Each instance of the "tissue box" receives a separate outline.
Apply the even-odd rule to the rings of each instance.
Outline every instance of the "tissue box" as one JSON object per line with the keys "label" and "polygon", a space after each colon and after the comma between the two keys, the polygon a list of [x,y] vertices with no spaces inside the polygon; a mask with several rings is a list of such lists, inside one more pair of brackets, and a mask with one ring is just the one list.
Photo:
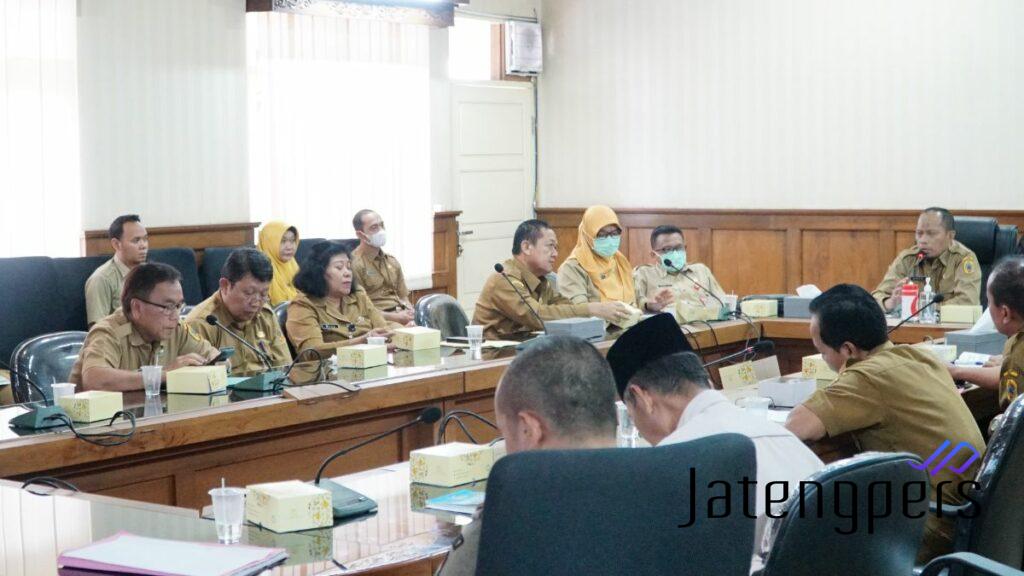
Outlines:
{"label": "tissue box", "polygon": [[775,407],[794,407],[800,404],[812,395],[817,390],[817,380],[810,378],[779,377],[762,381],[758,384],[759,396],[771,398]]}
{"label": "tissue box", "polygon": [[802,362],[802,377],[818,380],[823,380],[834,381],[839,375],[831,369],[824,360],[821,354],[803,357]]}
{"label": "tissue box", "polygon": [[734,365],[726,366],[719,368],[719,373],[721,381],[722,389],[726,390],[755,385],[757,380],[752,362],[746,361]]}
{"label": "tissue box", "polygon": [[945,340],[947,345],[954,345],[959,353],[970,352],[992,355],[1003,354],[1007,337],[996,331],[983,332],[974,332],[970,329],[945,333]]}
{"label": "tissue box", "polygon": [[958,355],[957,348],[955,345],[945,345],[925,343],[913,345],[931,352],[942,361],[948,363],[952,363],[956,360]]}
{"label": "tissue box", "polygon": [[798,318],[809,319],[811,315],[809,310],[810,302],[814,299],[810,297],[792,296],[785,296],[783,305],[784,315],[787,318]]}
{"label": "tissue box", "polygon": [[405,350],[420,350],[434,348],[439,348],[441,339],[439,330],[419,326],[396,329],[392,339],[396,347]]}
{"label": "tissue box", "polygon": [[225,365],[215,366],[192,366],[180,368],[167,372],[166,378],[167,394],[211,394],[225,390],[227,385],[227,374]]}
{"label": "tissue box", "polygon": [[394,365],[397,367],[410,367],[433,366],[441,364],[441,352],[440,348],[434,348],[423,350],[411,350],[396,351],[394,354]]}
{"label": "tissue box", "polygon": [[68,396],[57,399],[57,404],[66,411],[74,422],[89,423],[104,420],[109,420],[114,414],[123,409],[123,396],[121,392],[101,391],[87,391]]}
{"label": "tissue box", "polygon": [[778,316],[778,300],[754,299],[741,302],[741,311],[746,315],[753,318],[758,317],[769,317]]}
{"label": "tissue box", "polygon": [[448,487],[486,479],[493,464],[493,450],[489,447],[465,443],[455,442],[412,451],[410,455],[410,477],[413,482]]}
{"label": "tissue box", "polygon": [[245,505],[246,511],[246,520],[277,532],[291,532],[333,526],[333,516],[331,496],[329,491],[313,485],[294,480],[289,481],[251,485],[247,486],[248,494]]}
{"label": "tissue box", "polygon": [[981,317],[983,310],[981,306],[973,305],[950,305],[941,306],[940,313],[940,318],[943,323],[958,323],[973,324]]}
{"label": "tissue box", "polygon": [[168,394],[166,400],[168,414],[191,411],[210,407],[228,405],[228,394],[203,395],[187,394]]}
{"label": "tissue box", "polygon": [[361,344],[359,345],[347,346],[337,348],[336,353],[338,366],[345,368],[368,368],[387,364],[387,345],[380,345]]}
{"label": "tissue box", "polygon": [[721,316],[721,310],[717,307],[711,307],[695,305],[681,300],[677,302],[675,309],[677,319],[681,322],[704,321],[709,321],[718,320]]}

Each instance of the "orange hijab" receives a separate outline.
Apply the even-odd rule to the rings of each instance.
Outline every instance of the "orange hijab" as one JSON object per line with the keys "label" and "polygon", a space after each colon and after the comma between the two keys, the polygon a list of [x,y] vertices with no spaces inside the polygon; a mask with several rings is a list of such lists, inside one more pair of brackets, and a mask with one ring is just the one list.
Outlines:
{"label": "orange hijab", "polygon": [[[270,302],[273,307],[282,302],[293,300],[297,294],[292,282],[299,269],[295,257],[286,262],[280,259],[280,245],[285,232],[295,227],[280,221],[271,221],[264,225],[259,234],[258,247],[270,260],[273,268],[273,277],[270,288]],[[296,231],[296,244],[298,245],[298,232]]]}
{"label": "orange hijab", "polygon": [[587,209],[579,226],[577,243],[571,254],[580,264],[587,273],[600,293],[602,301],[619,301],[631,304],[635,303],[635,292],[631,264],[621,252],[616,252],[611,258],[605,258],[594,252],[593,248],[597,233],[607,225],[614,224],[622,228],[614,211],[610,207],[598,205]]}

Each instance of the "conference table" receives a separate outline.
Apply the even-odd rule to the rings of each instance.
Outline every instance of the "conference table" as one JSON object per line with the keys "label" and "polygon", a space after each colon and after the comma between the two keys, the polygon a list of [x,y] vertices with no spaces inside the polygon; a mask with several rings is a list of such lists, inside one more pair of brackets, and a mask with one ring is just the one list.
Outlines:
{"label": "conference table", "polygon": [[[430,351],[394,352],[387,366],[364,370],[335,370],[325,375],[315,363],[300,364],[292,374],[296,385],[328,378],[333,383],[288,387],[280,393],[233,392],[211,396],[167,395],[146,399],[141,392],[124,394],[124,404],[138,417],[134,437],[124,445],[105,447],[84,443],[65,430],[18,434],[4,422],[23,410],[19,407],[0,407],[0,477],[19,480],[46,475],[66,479],[84,492],[198,510],[209,503],[208,490],[224,480],[230,485],[242,486],[263,482],[312,478],[321,462],[333,452],[412,420],[424,407],[435,406],[444,411],[469,410],[493,420],[493,394],[500,377],[515,356],[515,348],[486,350],[477,358],[457,348],[444,347]],[[801,356],[812,353],[807,320],[769,318],[752,320],[733,320],[682,327],[695,349],[708,361],[736,351],[758,337],[773,339],[783,373],[799,371]],[[410,450],[435,444],[438,427],[419,424],[333,461],[326,474],[333,476],[381,468],[408,460]],[[910,323],[892,333],[893,341],[911,343],[940,338],[948,331],[966,328],[957,324],[924,325]],[[977,419],[983,423],[997,413],[996,393],[969,386],[962,395]],[[842,439],[827,439],[812,446],[826,461],[845,456],[850,449]],[[478,442],[495,438],[496,432],[472,418],[464,420],[467,429]],[[465,440],[463,432],[450,425],[446,440]],[[611,338],[595,345],[604,352],[612,345]],[[120,422],[114,428],[125,429],[127,424]]]}

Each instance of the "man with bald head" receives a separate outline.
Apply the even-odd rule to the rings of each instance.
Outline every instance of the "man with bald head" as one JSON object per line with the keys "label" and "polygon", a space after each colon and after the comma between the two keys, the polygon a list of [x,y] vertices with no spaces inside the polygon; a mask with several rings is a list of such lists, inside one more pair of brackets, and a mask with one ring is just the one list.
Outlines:
{"label": "man with bald head", "polygon": [[[500,381],[495,394],[495,408],[498,428],[505,440],[508,453],[541,449],[615,448],[617,422],[615,409],[616,393],[614,377],[608,364],[592,345],[580,339],[566,336],[545,336],[515,357]],[[469,576],[475,573],[481,523],[479,518],[463,529],[461,543],[457,542],[440,572],[441,576]]]}
{"label": "man with bald head", "polygon": [[933,293],[945,295],[944,304],[979,305],[982,273],[976,256],[968,247],[955,240],[954,217],[947,209],[936,207],[926,208],[920,215],[915,229],[915,245],[900,252],[887,271],[882,281],[871,294],[886,313],[900,307],[902,286],[913,281],[922,290],[926,279],[930,277]]}

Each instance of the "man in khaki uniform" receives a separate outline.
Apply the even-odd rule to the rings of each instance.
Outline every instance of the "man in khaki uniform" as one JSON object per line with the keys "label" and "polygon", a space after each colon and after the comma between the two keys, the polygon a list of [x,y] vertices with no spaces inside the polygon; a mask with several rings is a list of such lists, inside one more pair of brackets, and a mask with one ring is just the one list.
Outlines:
{"label": "man in khaki uniform", "polygon": [[86,390],[130,391],[143,389],[143,383],[140,368],[145,365],[161,365],[168,371],[181,367],[202,365],[215,358],[220,351],[181,323],[179,317],[184,301],[179,272],[170,266],[154,263],[139,265],[126,276],[120,309],[98,322],[91,328],[69,378],[70,382],[79,384]]}
{"label": "man in khaki uniform", "polygon": [[485,338],[493,340],[524,336],[532,331],[545,330],[535,314],[545,321],[564,318],[596,316],[612,322],[628,317],[629,311],[619,302],[593,302],[573,303],[555,291],[546,277],[552,270],[558,253],[558,243],[554,232],[546,222],[539,220],[527,220],[518,226],[513,239],[512,257],[503,263],[505,278],[499,273],[492,274],[487,280],[477,301],[473,318],[473,324],[483,325]]}
{"label": "man in khaki uniform", "polygon": [[[812,301],[810,331],[813,343],[830,367],[840,374],[834,383],[817,392],[791,412],[785,426],[805,441],[851,433],[863,451],[906,452],[918,455],[924,463],[948,440],[951,451],[961,443],[967,443],[972,449],[960,449],[948,464],[939,471],[933,461],[929,470],[929,479],[938,502],[955,505],[963,502],[960,483],[973,481],[986,446],[980,430],[941,361],[930,352],[907,345],[894,345],[887,339],[885,318],[877,304],[865,290],[855,285],[841,284],[830,289]],[[924,542],[917,558],[923,562],[951,549],[953,530],[952,513],[942,518],[930,513],[927,518]]]}
{"label": "man in khaki uniform", "polygon": [[722,298],[726,294],[706,265],[687,262],[685,240],[682,232],[677,226],[663,225],[653,229],[651,236],[651,256],[657,260],[658,265],[643,265],[634,270],[634,281],[637,298],[637,307],[645,312],[656,313],[664,311],[672,312],[680,323],[696,320],[718,319],[722,314],[725,307]]}
{"label": "man in khaki uniform", "polygon": [[125,278],[131,269],[145,262],[148,254],[148,234],[137,215],[124,215],[116,218],[109,227],[108,234],[115,252],[112,258],[95,270],[86,281],[85,287],[87,322],[90,326],[112,313],[120,306],[121,293]]}
{"label": "man in khaki uniform", "polygon": [[1018,397],[1024,384],[1024,257],[1014,256],[1000,261],[989,277],[987,291],[989,307],[988,312],[997,331],[1008,337],[1001,360],[995,357],[983,367],[969,367],[949,366],[948,370],[954,379],[968,381],[981,387],[998,391],[1000,406],[1004,409]]}
{"label": "man in khaki uniform", "polygon": [[930,278],[934,293],[945,295],[944,304],[980,305],[981,271],[976,255],[964,245],[955,240],[954,217],[947,209],[933,207],[925,210],[920,214],[915,233],[916,245],[900,252],[887,271],[883,279],[872,294],[884,311],[891,311],[900,306],[902,286],[911,281],[923,290],[926,278]]}
{"label": "man in khaki uniform", "polygon": [[406,285],[401,265],[395,257],[385,253],[382,249],[386,242],[386,231],[380,215],[370,210],[361,210],[353,217],[353,226],[360,243],[354,251],[352,264],[355,277],[373,303],[381,312],[385,320],[405,325],[410,324],[414,318],[414,309],[409,300],[409,291]]}
{"label": "man in khaki uniform", "polygon": [[251,247],[233,251],[222,268],[218,291],[193,309],[186,318],[186,325],[217,348],[234,347],[235,353],[230,360],[233,374],[247,374],[264,371],[268,367],[253,351],[220,328],[207,322],[207,317],[213,315],[223,324],[255,346],[270,358],[271,366],[278,367],[291,363],[291,357],[286,340],[272,308],[268,305],[270,284],[273,277],[273,268],[268,257]]}

